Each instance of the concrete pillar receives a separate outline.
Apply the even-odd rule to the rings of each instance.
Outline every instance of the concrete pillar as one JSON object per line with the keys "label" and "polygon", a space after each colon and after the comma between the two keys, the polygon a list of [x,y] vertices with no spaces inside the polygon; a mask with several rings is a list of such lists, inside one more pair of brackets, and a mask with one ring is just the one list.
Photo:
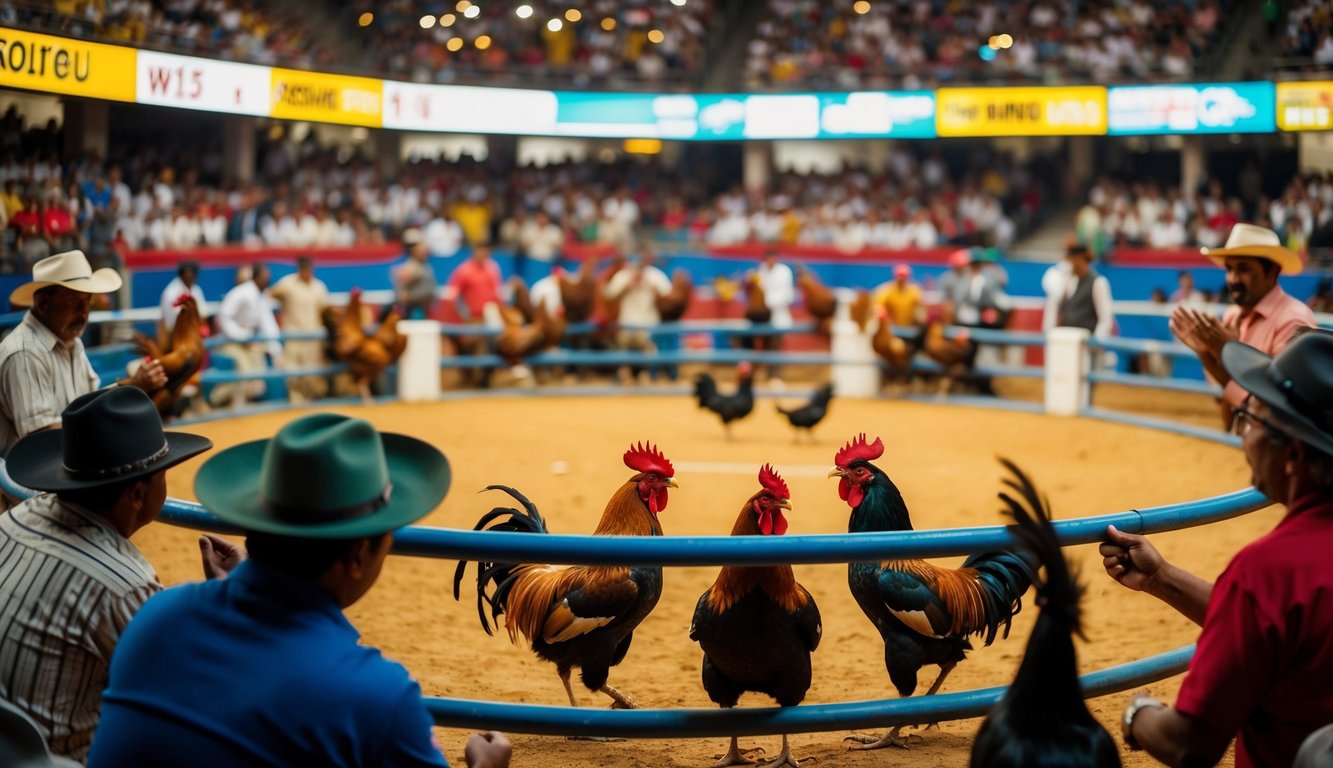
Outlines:
{"label": "concrete pillar", "polygon": [[1075,415],[1090,406],[1090,385],[1088,377],[1090,369],[1088,342],[1091,334],[1083,328],[1057,327],[1047,333],[1045,352],[1045,412],[1052,415]]}
{"label": "concrete pillar", "polygon": [[397,386],[399,398],[407,403],[438,400],[441,390],[441,324],[436,320],[400,320],[397,327],[399,333],[407,338],[406,348],[397,365]]}
{"label": "concrete pillar", "polygon": [[772,147],[770,142],[762,141],[751,141],[743,144],[743,184],[746,190],[755,190],[768,191],[772,173]]}
{"label": "concrete pillar", "polygon": [[855,293],[847,289],[837,289],[838,305],[831,328],[831,355],[835,359],[829,376],[838,397],[876,398],[880,391],[882,379],[877,357],[872,347],[871,340],[875,329],[873,324],[863,332],[850,317],[848,310]]}
{"label": "concrete pillar", "polygon": [[99,102],[70,99],[64,102],[64,121],[63,126],[65,155],[70,158],[81,153],[94,154],[104,160],[107,156],[109,141],[109,105],[104,102]]}
{"label": "concrete pillar", "polygon": [[1180,174],[1182,195],[1188,197],[1192,195],[1200,183],[1207,175],[1205,164],[1204,137],[1200,136],[1184,136],[1180,154],[1181,162]]}
{"label": "concrete pillar", "polygon": [[374,166],[376,170],[383,178],[388,179],[396,177],[401,162],[402,142],[402,134],[396,131],[386,130],[377,130],[372,132],[374,155]]}
{"label": "concrete pillar", "polygon": [[252,117],[232,115],[226,118],[223,123],[223,179],[229,183],[249,184],[255,178],[257,158],[256,120]]}
{"label": "concrete pillar", "polygon": [[1087,136],[1068,137],[1067,153],[1068,157],[1068,166],[1067,188],[1071,191],[1078,190],[1090,183],[1095,172],[1093,137]]}

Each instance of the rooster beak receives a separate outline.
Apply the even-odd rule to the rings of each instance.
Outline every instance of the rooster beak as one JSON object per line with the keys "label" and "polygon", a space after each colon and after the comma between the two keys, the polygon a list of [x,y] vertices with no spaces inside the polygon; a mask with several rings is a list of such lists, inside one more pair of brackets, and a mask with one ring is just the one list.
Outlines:
{"label": "rooster beak", "polygon": [[827,476],[828,478],[839,477],[845,477],[846,471],[840,467],[834,466],[829,472]]}
{"label": "rooster beak", "polygon": [[779,499],[776,503],[777,507],[790,511],[792,509],[791,505],[790,500],[786,499]]}
{"label": "rooster beak", "polygon": [[665,483],[666,487],[671,488],[679,488],[679,485],[671,478],[666,478]]}

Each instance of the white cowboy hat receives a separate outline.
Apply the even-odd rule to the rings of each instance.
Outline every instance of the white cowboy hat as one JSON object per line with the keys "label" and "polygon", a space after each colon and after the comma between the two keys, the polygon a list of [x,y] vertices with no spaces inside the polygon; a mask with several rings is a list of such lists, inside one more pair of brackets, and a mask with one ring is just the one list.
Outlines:
{"label": "white cowboy hat", "polygon": [[1220,266],[1225,266],[1225,259],[1230,256],[1250,257],[1267,259],[1279,265],[1282,274],[1291,275],[1299,274],[1303,270],[1304,264],[1299,254],[1281,245],[1281,241],[1277,233],[1270,229],[1246,223],[1238,223],[1233,226],[1224,248],[1218,249],[1201,248],[1201,253]]}
{"label": "white cowboy hat", "polygon": [[15,307],[31,306],[34,293],[42,288],[55,285],[88,294],[104,294],[120,290],[123,278],[114,270],[108,267],[93,271],[84,253],[80,250],[73,250],[49,256],[33,265],[33,281],[19,286],[10,295],[10,304]]}

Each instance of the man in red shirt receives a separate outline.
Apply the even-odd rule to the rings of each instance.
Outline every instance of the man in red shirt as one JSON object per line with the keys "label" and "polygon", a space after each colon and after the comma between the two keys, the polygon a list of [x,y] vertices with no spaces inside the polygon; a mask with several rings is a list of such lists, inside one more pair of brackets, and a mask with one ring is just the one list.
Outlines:
{"label": "man in red shirt", "polygon": [[1279,274],[1293,275],[1301,273],[1304,265],[1300,255],[1282,246],[1277,234],[1270,229],[1239,222],[1233,226],[1225,248],[1205,251],[1205,256],[1226,269],[1226,288],[1234,304],[1228,307],[1220,320],[1189,305],[1178,306],[1171,314],[1170,331],[1196,353],[1208,374],[1224,388],[1221,401],[1224,425],[1231,428],[1231,410],[1245,399],[1246,393],[1231,380],[1220,360],[1222,347],[1230,340],[1238,340],[1274,356],[1280,354],[1290,341],[1295,328],[1315,326],[1313,313],[1305,304],[1285,293],[1278,283]]}
{"label": "man in red shirt", "polygon": [[1197,648],[1174,708],[1145,695],[1132,698],[1121,723],[1127,746],[1144,749],[1166,765],[1212,766],[1218,762],[1237,733],[1236,767],[1288,768],[1306,736],[1333,721],[1333,572],[1327,560],[1333,549],[1333,333],[1315,330],[1298,337],[1275,359],[1241,342],[1228,342],[1220,358],[1232,381],[1250,395],[1236,411],[1236,425],[1255,488],[1288,510],[1273,532],[1246,546],[1233,558],[1214,585],[1167,562],[1145,538],[1108,527],[1108,541],[1099,547],[1108,574],[1125,586],[1157,597],[1202,626]]}
{"label": "man in red shirt", "polygon": [[480,322],[484,319],[486,303],[499,305],[500,301],[501,274],[498,265],[491,257],[490,247],[483,245],[478,245],[473,248],[470,258],[458,265],[450,276],[448,283],[448,294],[451,299],[461,300],[460,312],[467,321]]}

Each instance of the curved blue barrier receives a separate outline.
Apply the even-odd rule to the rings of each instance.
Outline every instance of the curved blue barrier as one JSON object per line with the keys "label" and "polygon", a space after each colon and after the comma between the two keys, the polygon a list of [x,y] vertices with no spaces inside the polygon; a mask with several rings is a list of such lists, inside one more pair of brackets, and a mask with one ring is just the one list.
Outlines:
{"label": "curved blue barrier", "polygon": [[[817,732],[906,725],[986,715],[1008,688],[998,687],[906,698],[805,705],[783,708],[606,710],[502,703],[426,697],[426,705],[437,725],[485,730],[492,729],[542,735],[610,736],[637,738],[663,738],[767,735],[785,733]],[[1186,671],[1194,650],[1194,645],[1081,676],[1084,698],[1095,697],[1133,688]]]}

